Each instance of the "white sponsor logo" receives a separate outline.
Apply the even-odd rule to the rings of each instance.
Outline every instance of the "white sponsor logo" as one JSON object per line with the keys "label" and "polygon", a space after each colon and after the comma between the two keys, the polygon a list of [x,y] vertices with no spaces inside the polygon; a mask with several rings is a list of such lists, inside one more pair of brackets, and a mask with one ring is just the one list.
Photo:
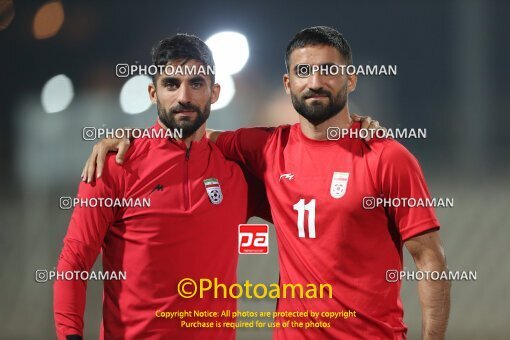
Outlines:
{"label": "white sponsor logo", "polygon": [[279,181],[281,181],[282,178],[288,179],[290,181],[294,178],[294,174],[290,173],[286,173],[288,174],[284,174],[280,175]]}

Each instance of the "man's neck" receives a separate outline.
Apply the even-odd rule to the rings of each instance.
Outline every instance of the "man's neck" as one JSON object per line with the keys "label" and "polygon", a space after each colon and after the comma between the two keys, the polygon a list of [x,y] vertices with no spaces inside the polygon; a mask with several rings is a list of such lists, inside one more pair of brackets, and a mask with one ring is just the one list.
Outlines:
{"label": "man's neck", "polygon": [[318,140],[327,140],[327,129],[331,127],[337,127],[341,129],[350,127],[352,121],[347,104],[339,113],[325,121],[317,125],[314,125],[305,118],[299,114],[299,120],[302,133],[307,137],[311,139]]}
{"label": "man's neck", "polygon": [[[185,138],[181,139],[177,137],[174,139],[184,142],[188,149],[190,146],[192,141],[193,142],[198,141],[202,139],[205,135],[206,131],[206,124],[204,123],[191,135]],[[158,118],[158,123],[162,128],[167,129],[169,129],[161,122]]]}

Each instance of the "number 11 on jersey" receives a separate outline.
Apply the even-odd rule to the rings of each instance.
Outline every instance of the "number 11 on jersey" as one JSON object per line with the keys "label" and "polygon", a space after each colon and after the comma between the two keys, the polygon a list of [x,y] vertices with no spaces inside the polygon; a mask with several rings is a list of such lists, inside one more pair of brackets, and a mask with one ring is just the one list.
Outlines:
{"label": "number 11 on jersey", "polygon": [[315,215],[316,199],[313,199],[305,205],[305,199],[300,199],[297,203],[293,205],[293,209],[298,212],[297,224],[298,230],[298,236],[301,238],[305,238],[305,226],[304,228],[305,211],[308,211],[308,238],[316,238],[315,227]]}

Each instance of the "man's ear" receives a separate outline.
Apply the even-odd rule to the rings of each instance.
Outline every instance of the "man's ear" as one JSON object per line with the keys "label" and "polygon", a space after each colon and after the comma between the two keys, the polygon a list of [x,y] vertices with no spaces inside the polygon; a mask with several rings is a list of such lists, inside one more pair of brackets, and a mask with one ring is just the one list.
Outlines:
{"label": "man's ear", "polygon": [[214,104],[218,100],[220,93],[221,90],[221,86],[219,84],[215,84],[212,86],[211,93],[211,104]]}
{"label": "man's ear", "polygon": [[155,84],[152,81],[148,86],[148,91],[151,102],[155,104],[157,103],[157,93]]}
{"label": "man's ear", "polygon": [[348,93],[349,93],[353,92],[356,88],[357,82],[357,75],[355,74],[350,74],[352,75],[347,75],[347,87]]}
{"label": "man's ear", "polygon": [[286,94],[290,94],[290,78],[288,73],[285,73],[283,76],[283,82]]}

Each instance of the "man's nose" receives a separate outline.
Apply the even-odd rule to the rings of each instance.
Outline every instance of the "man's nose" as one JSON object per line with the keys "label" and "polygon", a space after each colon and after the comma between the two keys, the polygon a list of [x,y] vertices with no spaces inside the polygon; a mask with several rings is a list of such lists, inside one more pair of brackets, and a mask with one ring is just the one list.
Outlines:
{"label": "man's nose", "polygon": [[183,103],[187,103],[191,102],[191,90],[189,87],[189,86],[182,84],[179,89],[178,100],[179,102]]}
{"label": "man's nose", "polygon": [[321,76],[320,72],[315,72],[308,77],[308,86],[310,89],[317,90],[322,88],[323,87],[322,74]]}

